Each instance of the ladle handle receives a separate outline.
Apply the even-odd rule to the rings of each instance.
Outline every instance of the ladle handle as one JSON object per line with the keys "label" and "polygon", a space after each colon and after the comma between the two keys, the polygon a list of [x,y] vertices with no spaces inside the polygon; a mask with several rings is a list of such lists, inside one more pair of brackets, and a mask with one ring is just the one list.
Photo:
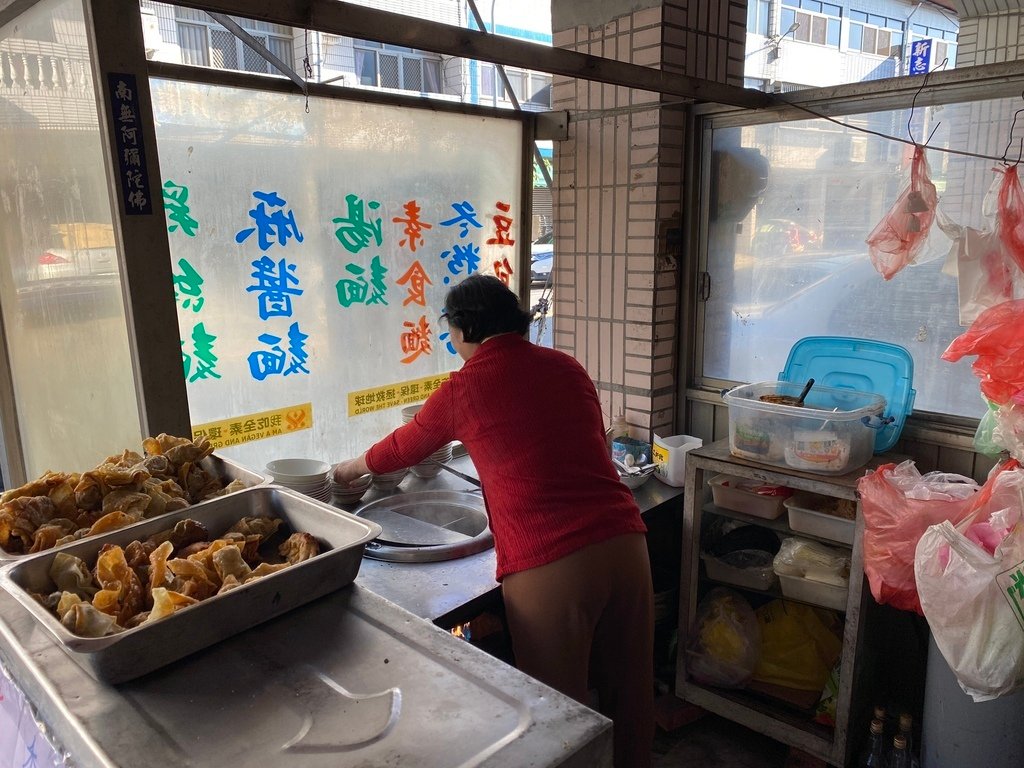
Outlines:
{"label": "ladle handle", "polygon": [[811,389],[815,381],[812,377],[806,383],[802,391],[799,396],[797,401],[797,405],[802,405],[807,395]]}

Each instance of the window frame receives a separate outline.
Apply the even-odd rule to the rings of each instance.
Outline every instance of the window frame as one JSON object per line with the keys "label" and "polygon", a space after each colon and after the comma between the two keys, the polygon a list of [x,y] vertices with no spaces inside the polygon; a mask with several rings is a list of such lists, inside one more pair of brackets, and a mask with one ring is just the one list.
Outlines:
{"label": "window frame", "polygon": [[[892,49],[899,46],[899,58],[903,58],[907,36],[906,24],[901,20],[872,14],[854,9],[848,10],[849,28],[847,42],[847,49],[853,52],[885,58],[893,56]],[[852,35],[855,29],[859,30],[862,42],[866,32],[873,31],[875,35],[876,43],[873,50],[866,50],[862,43],[855,48],[852,39]],[[880,47],[876,40],[884,33],[889,36],[888,53],[879,53]],[[892,43],[893,35],[899,35],[899,43]]]}
{"label": "window frame", "polygon": [[[505,66],[505,71],[520,106],[546,109],[550,109],[550,89],[553,79],[548,73]],[[497,66],[487,62],[479,62],[477,70],[479,78],[479,103],[494,101],[504,104],[511,104],[503,81],[498,74]],[[542,92],[548,88],[549,101],[539,101],[534,99],[534,95]],[[515,87],[518,82],[520,88]]]}
{"label": "window frame", "polygon": [[[246,68],[247,52],[252,56],[257,54],[240,39],[205,13],[182,8],[175,6],[175,28],[183,62],[189,65],[259,74],[280,74],[275,66],[262,57],[258,58],[264,68],[260,70]],[[294,66],[294,37],[282,31],[277,31],[272,28],[287,29],[283,26],[239,17],[231,17],[240,26],[288,65]],[[219,66],[212,63],[215,59],[214,52],[219,50],[212,47],[212,31],[222,31],[231,36],[234,44],[236,67]],[[181,32],[182,27],[201,30],[205,44],[205,62],[201,63],[186,61],[185,48],[181,43],[183,36]],[[289,53],[285,57],[271,45],[271,41],[287,46]]]}
{"label": "window frame", "polygon": [[[443,71],[443,59],[440,55],[396,45],[385,44],[353,37],[353,51],[355,57],[373,54],[374,60],[375,83],[363,82],[363,77],[357,66],[355,73],[359,83],[365,87],[371,87],[389,90],[403,90],[418,93],[444,94]],[[381,56],[395,57],[397,64],[398,88],[382,84],[381,73]],[[406,88],[407,65],[418,65],[421,88]],[[436,91],[428,86],[432,79],[436,82]],[[428,76],[428,67],[436,67]]]}
{"label": "window frame", "polygon": [[[692,326],[692,342],[685,355],[680,358],[679,380],[687,382],[686,389],[680,391],[679,407],[688,412],[690,402],[721,403],[721,391],[744,382],[706,376],[702,369],[705,346],[715,341],[705,338],[705,320],[698,296],[708,271],[708,246],[710,223],[712,137],[715,129],[733,127],[803,121],[810,117],[803,107],[834,118],[910,108],[919,94],[920,82],[916,77],[888,81],[883,88],[869,81],[822,88],[808,88],[792,94],[787,105],[761,110],[746,110],[707,104],[693,105],[693,141],[690,162],[695,169],[693,183],[686,186],[687,208],[692,211],[690,249],[698,256],[687,264],[689,284],[697,288],[684,298],[683,316]],[[975,79],[962,77],[964,72],[935,72],[930,79],[927,102],[932,105],[964,103],[1004,98],[1019,98],[1024,86],[1024,70],[1017,61],[983,67]],[[980,419],[951,414],[916,409],[908,418],[904,436],[926,436],[969,449]],[[915,382],[919,390],[923,382]]]}
{"label": "window frame", "polygon": [[[824,3],[817,0],[782,0],[781,6],[779,36],[788,37],[796,42],[837,49],[841,49],[843,20],[842,7],[836,4]],[[825,31],[823,43],[813,39],[816,25],[820,25],[823,21]],[[791,33],[787,31],[796,21],[801,25]],[[810,23],[801,20],[801,16],[806,16]],[[821,10],[827,6],[835,12]],[[786,20],[792,14],[792,20],[787,25]],[[805,38],[802,30],[807,30]]]}

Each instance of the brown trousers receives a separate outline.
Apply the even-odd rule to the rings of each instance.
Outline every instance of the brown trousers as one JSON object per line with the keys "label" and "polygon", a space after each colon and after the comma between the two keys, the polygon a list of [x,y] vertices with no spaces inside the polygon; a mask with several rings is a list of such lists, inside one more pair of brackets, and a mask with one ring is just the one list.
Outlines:
{"label": "brown trousers", "polygon": [[501,586],[517,668],[585,705],[590,705],[590,688],[596,688],[599,711],[613,720],[615,768],[646,768],[650,765],[654,730],[653,707],[653,593],[646,540],[643,534],[626,534],[584,548],[549,564],[506,576]]}

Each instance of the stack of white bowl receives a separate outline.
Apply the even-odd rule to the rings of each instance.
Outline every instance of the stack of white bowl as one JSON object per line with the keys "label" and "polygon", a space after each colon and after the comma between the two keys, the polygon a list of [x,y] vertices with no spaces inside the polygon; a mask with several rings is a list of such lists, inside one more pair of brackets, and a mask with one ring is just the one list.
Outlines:
{"label": "stack of white bowl", "polygon": [[339,484],[331,480],[331,485],[333,498],[333,502],[341,505],[354,504],[362,499],[369,488],[371,483],[371,475],[366,474],[352,481],[348,485]]}
{"label": "stack of white bowl", "polygon": [[430,462],[446,463],[452,459],[453,453],[453,444],[449,443],[429,456],[430,461],[418,464],[412,467],[411,470],[414,475],[421,478],[432,478],[437,476],[443,469],[437,464]]}
{"label": "stack of white bowl", "polygon": [[330,502],[332,495],[331,479],[329,475],[331,467],[328,463],[312,459],[290,458],[273,460],[266,465],[266,471],[273,483],[292,489],[323,502]]}
{"label": "stack of white bowl", "polygon": [[[429,461],[418,464],[411,468],[412,473],[419,478],[429,479],[437,476],[443,470],[433,462],[445,463],[450,461],[453,455],[453,444],[449,443],[429,456]],[[422,407],[422,403],[403,407],[402,412],[402,421],[403,425],[412,421],[416,414]]]}
{"label": "stack of white bowl", "polygon": [[405,477],[410,469],[403,468],[392,472],[377,474],[371,474],[372,485],[379,490],[393,490]]}

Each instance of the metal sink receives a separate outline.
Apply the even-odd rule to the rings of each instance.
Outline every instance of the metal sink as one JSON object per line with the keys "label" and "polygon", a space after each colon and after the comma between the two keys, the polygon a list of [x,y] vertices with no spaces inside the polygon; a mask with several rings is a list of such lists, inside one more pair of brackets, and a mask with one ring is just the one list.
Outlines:
{"label": "metal sink", "polygon": [[370,502],[355,510],[353,514],[378,523],[384,530],[379,537],[365,546],[364,557],[395,562],[435,562],[455,559],[478,553],[493,547],[493,538],[490,530],[483,500],[478,492],[445,490],[415,491],[393,495]]}

